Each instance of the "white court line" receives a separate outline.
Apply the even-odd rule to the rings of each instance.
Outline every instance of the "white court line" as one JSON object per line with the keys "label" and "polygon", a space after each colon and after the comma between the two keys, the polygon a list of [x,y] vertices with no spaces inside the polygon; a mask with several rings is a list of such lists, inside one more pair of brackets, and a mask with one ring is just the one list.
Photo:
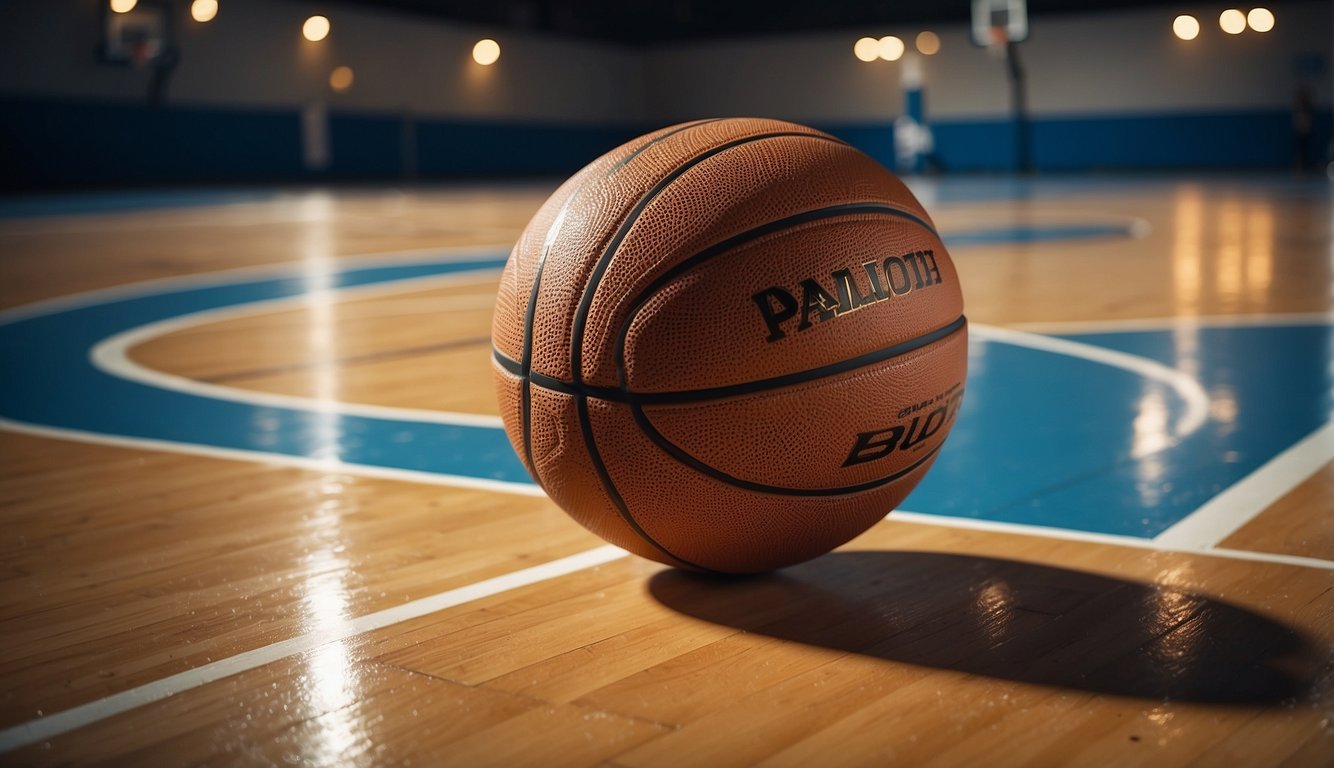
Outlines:
{"label": "white court line", "polygon": [[7,752],[45,740],[195,688],[327,645],[466,603],[608,563],[627,556],[628,552],[612,545],[604,546],[399,605],[353,619],[331,628],[302,635],[222,659],[51,715],[0,731],[0,752]]}
{"label": "white court line", "polygon": [[[537,485],[345,463],[268,453],[118,436],[28,424],[0,418],[0,429],[39,436],[120,447],[159,451],[309,470],[450,487],[462,487],[535,497],[546,497],[545,492]],[[1169,552],[1180,552],[1334,570],[1334,561],[1281,554],[1217,548],[1176,548],[1153,539],[1095,533],[1059,528],[900,511],[892,512],[887,519],[948,527],[1079,541]]]}
{"label": "white court line", "polygon": [[1206,503],[1192,513],[1158,535],[1154,540],[1157,545],[1180,550],[1194,551],[1211,549],[1281,498],[1292,489],[1334,459],[1334,423],[1327,423]]}
{"label": "white court line", "polygon": [[[311,273],[309,262],[300,258],[289,261],[152,279],[70,294],[37,301],[0,311],[0,325],[36,316],[50,314],[63,310],[86,307],[112,300],[148,296],[168,290],[216,286],[246,279],[281,278],[300,278]],[[348,256],[331,254],[326,263],[332,273],[373,267],[439,263],[443,261],[458,261],[485,256],[501,256],[509,254],[510,244],[409,249]],[[408,278],[394,283],[407,282]]]}
{"label": "white court line", "polygon": [[1034,322],[1007,324],[1007,328],[1042,334],[1074,335],[1108,333],[1126,331],[1170,331],[1215,328],[1304,326],[1334,324],[1334,312],[1316,312],[1261,315],[1224,315],[1079,321]]}
{"label": "white court line", "polygon": [[[0,731],[0,753],[28,746],[204,685],[330,644],[496,594],[531,585],[627,557],[629,553],[609,544],[584,552],[348,620],[337,627],[292,638],[232,656]],[[1037,527],[896,511],[887,519],[921,524],[1032,536],[1047,536],[1161,551],[1152,541],[1112,535],[1083,533]],[[1215,549],[1192,554],[1334,570],[1334,562],[1309,558],[1244,551]]]}
{"label": "white court line", "polygon": [[[304,303],[309,297],[297,296],[196,313],[136,328],[102,342],[93,351],[94,362],[109,372],[156,386],[242,402],[332,411],[376,417],[495,427],[501,423],[497,417],[322,401],[211,385],[142,368],[128,359],[128,348],[158,335],[231,316],[252,316],[257,306],[267,310]],[[540,488],[527,484],[341,463],[297,457],[47,427],[0,419],[0,426],[31,434],[119,446],[193,454],[197,455],[432,484],[475,488],[542,497]],[[1196,431],[1207,418],[1208,397],[1198,382],[1186,374],[1149,359],[1104,348],[1008,328],[973,323],[972,332],[981,338],[1080,358],[1120,368],[1169,385],[1185,400],[1187,410],[1175,427],[1178,439]],[[142,295],[161,288],[210,285],[233,280],[240,275],[300,275],[301,261],[148,281],[49,300],[0,313],[0,323],[115,298]],[[1171,318],[1133,323],[1136,330],[1164,330],[1191,324],[1298,324],[1328,321],[1334,314],[1307,314],[1260,318],[1248,316],[1222,316],[1211,318]],[[431,261],[420,256],[447,253],[455,257],[496,253],[497,246],[407,251],[337,260],[338,269]],[[339,295],[363,296],[404,290],[404,284],[460,282],[495,270],[487,268],[457,274],[398,280],[387,283],[338,289]],[[1070,323],[1087,332],[1132,326],[1132,323]],[[1144,547],[1144,540],[1127,537],[1123,544]],[[1066,530],[1067,539],[1090,535]]]}
{"label": "white court line", "polygon": [[1148,379],[1155,380],[1174,388],[1186,404],[1186,411],[1178,421],[1175,430],[1175,437],[1181,439],[1195,432],[1204,424],[1208,416],[1209,396],[1196,379],[1188,374],[1153,360],[1132,354],[1072,341],[1006,328],[981,324],[970,324],[969,331],[985,339],[1084,359],[1127,370]]}
{"label": "white court line", "polygon": [[535,484],[485,479],[466,476],[347,463],[332,459],[319,459],[258,451],[223,448],[205,445],[116,435],[26,423],[0,417],[0,429],[37,436],[118,447],[140,449],[316,471],[451,487],[458,487],[545,498],[545,493]]}
{"label": "white court line", "polygon": [[1330,570],[1334,570],[1334,560],[1330,560],[1283,554],[1210,547],[1205,549],[1180,549],[1160,544],[1157,540],[1110,534],[1095,533],[1042,526],[927,514],[896,510],[885,518],[891,522],[898,521],[952,528],[1085,542],[1150,550],[1157,552],[1197,555]]}
{"label": "white court line", "polygon": [[[606,546],[350,620],[332,633],[307,634],[230,657],[0,732],[0,753],[36,743],[190,689],[347,638],[481,598],[623,558],[627,553],[615,547]],[[47,427],[0,419],[0,428],[31,434],[125,447],[131,447],[436,484],[471,487],[535,496],[545,495],[535,486],[347,464],[297,457],[116,436]],[[1187,399],[1187,413],[1178,424],[1178,433],[1190,433],[1204,420],[1192,411],[1195,394],[1187,394],[1194,380],[1154,361],[1123,353],[1019,331],[976,325],[972,328],[985,338],[1084,358],[1130,370],[1171,385]],[[301,262],[288,263],[152,281],[59,298],[0,313],[0,323],[117,297],[141,295],[157,287],[216,284],[221,276],[289,274],[300,275]],[[1078,540],[1161,551],[1168,542],[898,511],[888,518],[939,526]],[[1286,555],[1211,548],[1189,553],[1334,570],[1334,562]],[[341,270],[362,262],[367,266],[392,264],[388,259],[341,259],[336,262]],[[416,253],[496,253],[496,247],[461,249],[425,249]],[[1179,327],[1179,319],[1166,319],[1166,329]],[[390,284],[400,291],[407,279]],[[1300,472],[1288,466],[1284,477]],[[1328,426],[1307,440],[1328,432]]]}
{"label": "white court line", "polygon": [[[211,323],[300,308],[310,303],[310,294],[302,294],[185,314],[139,326],[109,337],[95,345],[89,355],[93,365],[108,374],[154,387],[212,399],[262,406],[392,420],[503,428],[503,421],[497,416],[468,413],[405,408],[304,397],[209,383],[145,367],[130,358],[130,349],[159,337]],[[497,274],[497,267],[445,275],[411,278],[332,291],[341,301],[374,297],[475,282],[481,277]],[[441,310],[492,307],[496,299],[493,294],[441,298],[434,302]]]}

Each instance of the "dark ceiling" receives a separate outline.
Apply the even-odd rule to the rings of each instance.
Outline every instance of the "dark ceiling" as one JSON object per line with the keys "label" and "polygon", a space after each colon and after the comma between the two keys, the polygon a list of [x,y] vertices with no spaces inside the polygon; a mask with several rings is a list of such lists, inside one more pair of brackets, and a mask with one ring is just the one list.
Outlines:
{"label": "dark ceiling", "polygon": [[[408,0],[406,0],[338,0],[342,3],[378,7],[457,21],[627,43],[651,43],[704,38],[716,38],[883,25],[961,22],[971,18],[971,0]],[[1180,5],[1168,0],[1028,0],[1029,16],[1147,6]]]}

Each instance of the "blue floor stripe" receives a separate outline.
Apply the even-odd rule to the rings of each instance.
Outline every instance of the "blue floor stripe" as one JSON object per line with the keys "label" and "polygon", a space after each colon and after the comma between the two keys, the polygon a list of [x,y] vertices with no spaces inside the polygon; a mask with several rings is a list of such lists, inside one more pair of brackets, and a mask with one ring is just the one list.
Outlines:
{"label": "blue floor stripe", "polygon": [[[1334,331],[1327,325],[1198,329],[1192,344],[1180,345],[1180,330],[1080,335],[1076,340],[1194,371],[1214,402],[1213,415],[1190,439],[1145,452],[1143,446],[1179,418],[1185,405],[1174,390],[1125,370],[1074,357],[998,343],[974,343],[965,407],[938,464],[904,505],[913,511],[1151,538],[1318,427],[1334,414]],[[307,294],[314,287],[298,274],[145,291],[47,312],[0,315],[0,348],[7,372],[0,379],[0,416],[20,422],[81,431],[299,457],[338,458],[346,463],[520,483],[531,482],[500,429],[391,419],[247,404],[164,390],[104,373],[89,362],[89,349],[113,334],[185,314]],[[333,274],[333,288],[349,288],[501,267],[502,253],[467,259],[351,268]],[[986,237],[999,239],[1051,234],[990,230]],[[1066,227],[1067,236],[1098,236],[1098,227]]]}

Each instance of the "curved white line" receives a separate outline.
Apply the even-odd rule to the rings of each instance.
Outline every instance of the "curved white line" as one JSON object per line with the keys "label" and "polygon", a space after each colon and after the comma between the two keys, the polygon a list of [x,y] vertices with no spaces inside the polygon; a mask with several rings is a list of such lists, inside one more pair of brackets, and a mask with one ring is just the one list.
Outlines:
{"label": "curved white line", "polygon": [[[267,277],[300,277],[307,273],[301,260],[257,265],[152,279],[84,291],[36,301],[0,311],[0,325],[66,310],[91,306],[113,300],[147,296],[167,290],[217,286],[247,278],[256,279]],[[343,257],[335,257],[330,261],[340,272],[363,268],[437,264],[443,261],[459,261],[472,257],[507,254],[512,246],[504,244],[497,245],[426,248],[379,252]]]}
{"label": "curved white line", "polygon": [[[308,302],[310,296],[303,294],[186,314],[147,324],[113,335],[95,345],[89,354],[93,365],[108,374],[154,387],[207,398],[255,405],[394,420],[500,428],[504,425],[500,417],[468,413],[405,408],[327,400],[266,392],[208,383],[146,367],[130,359],[129,352],[133,347],[161,336],[209,323],[296,308]],[[430,277],[408,279],[336,290],[340,298],[364,298],[421,289],[473,282],[479,277],[495,275],[497,269],[487,269]],[[494,295],[490,292],[440,299],[441,308],[486,308],[494,305]]]}
{"label": "curved white line", "polygon": [[1204,329],[1334,325],[1334,312],[1322,312],[1250,315],[1216,315],[1094,320],[1016,323],[1007,327],[1039,334],[1086,335],[1105,333],[1167,330],[1172,331],[1186,331]]}
{"label": "curved white line", "polygon": [[[425,410],[325,400],[212,384],[148,368],[129,358],[131,348],[164,335],[209,323],[300,306],[308,300],[306,296],[295,296],[188,314],[140,326],[110,337],[96,345],[89,354],[94,365],[106,373],[151,386],[209,398],[249,404],[387,419],[499,428],[504,425],[499,417],[457,412]],[[1208,415],[1208,395],[1191,376],[1143,357],[1076,342],[982,324],[971,324],[971,332],[979,338],[1079,358],[1120,368],[1173,388],[1186,404],[1186,411],[1176,424],[1175,435],[1179,440],[1200,429]],[[404,283],[411,283],[416,291],[423,285],[448,285],[466,281],[479,273],[469,273],[419,278],[338,290],[339,296],[363,298],[404,291]],[[442,308],[491,306],[490,294],[441,300]]]}
{"label": "curved white line", "polygon": [[[209,384],[146,368],[129,359],[128,350],[153,338],[207,322],[255,314],[257,309],[273,311],[299,305],[309,299],[303,295],[184,315],[132,329],[104,340],[91,350],[92,363],[107,373],[156,387],[236,402],[387,419],[486,427],[502,427],[501,419],[491,416],[328,401]],[[1187,406],[1174,431],[1178,440],[1198,430],[1208,417],[1208,397],[1202,387],[1189,375],[1147,358],[1068,340],[1012,329],[973,323],[972,331],[978,338],[1065,355],[1117,367],[1172,387]],[[126,297],[148,294],[162,289],[214,285],[235,280],[239,276],[287,275],[299,272],[291,263],[251,267],[149,281],[65,296],[0,312],[0,323]],[[434,262],[445,253],[454,258],[497,252],[498,246],[418,250],[339,259],[339,268]],[[459,283],[494,272],[493,268],[448,275],[409,279],[337,290],[340,296],[365,296],[402,291],[406,285]],[[1282,316],[1260,318],[1228,317],[1226,324],[1283,324]],[[1291,321],[1297,324],[1326,320],[1326,315],[1291,315]],[[458,305],[479,306],[490,298],[457,296]],[[1160,329],[1180,328],[1182,318],[1163,318]],[[1147,321],[1134,330],[1155,330]],[[1208,322],[1198,318],[1187,322]],[[434,253],[435,259],[422,257]]]}
{"label": "curved white line", "polygon": [[1073,341],[1005,328],[981,324],[970,324],[970,331],[983,339],[1080,358],[1130,371],[1144,378],[1160,382],[1174,389],[1185,403],[1186,410],[1176,424],[1174,437],[1181,439],[1197,431],[1205,422],[1208,416],[1209,398],[1202,386],[1190,375],[1144,357]]}

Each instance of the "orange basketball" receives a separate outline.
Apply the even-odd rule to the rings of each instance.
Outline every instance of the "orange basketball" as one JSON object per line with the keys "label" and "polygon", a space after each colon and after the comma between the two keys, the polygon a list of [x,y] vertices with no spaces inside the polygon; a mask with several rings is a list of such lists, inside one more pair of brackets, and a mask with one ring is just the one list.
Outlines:
{"label": "orange basketball", "polygon": [[966,364],[966,328],[957,273],[926,211],[897,177],[859,151],[828,135],[797,124],[763,119],[723,119],[692,122],[651,133],[604,155],[566,181],[539,210],[513,249],[501,280],[493,327],[495,381],[507,434],[535,480],[577,521],[609,542],[656,561],[688,568],[725,572],[756,572],[789,565],[824,553],[864,531],[900,503],[935,460],[961,404]]}

